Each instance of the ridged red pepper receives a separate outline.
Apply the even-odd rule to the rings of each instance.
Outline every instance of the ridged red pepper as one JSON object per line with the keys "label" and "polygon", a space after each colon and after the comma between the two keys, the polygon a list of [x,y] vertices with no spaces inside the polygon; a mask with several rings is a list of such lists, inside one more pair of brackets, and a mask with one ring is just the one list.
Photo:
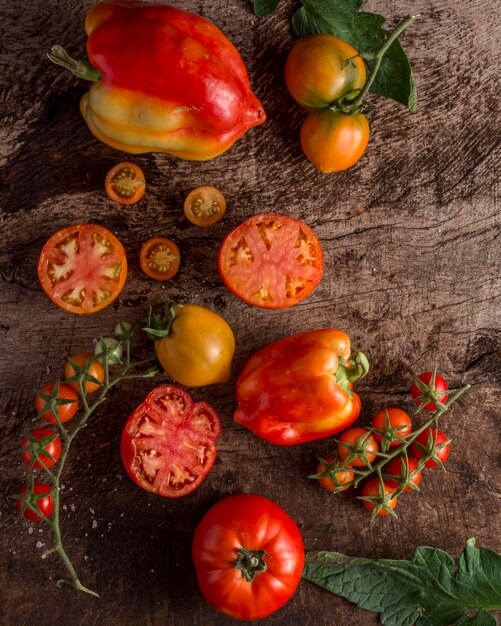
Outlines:
{"label": "ridged red pepper", "polygon": [[341,331],[333,329],[323,329],[293,335],[268,345],[252,356],[246,364],[237,381],[237,393],[238,407],[234,416],[234,421],[244,425],[258,436],[272,443],[283,445],[291,445],[329,436],[347,427],[358,417],[361,407],[360,397],[351,390],[352,383],[366,374],[369,368],[368,360],[363,353],[359,352],[352,356],[349,337]]}
{"label": "ridged red pepper", "polygon": [[197,15],[163,4],[137,0],[106,0],[92,7],[86,16],[87,52],[90,63],[75,61],[59,46],[54,47],[49,57],[55,62],[69,68],[74,74],[96,82],[81,100],[81,112],[93,134],[106,144],[129,153],[164,152],[186,159],[207,160],[224,152],[251,127],[263,123],[266,118],[262,105],[252,92],[245,66],[236,48],[212,22]]}

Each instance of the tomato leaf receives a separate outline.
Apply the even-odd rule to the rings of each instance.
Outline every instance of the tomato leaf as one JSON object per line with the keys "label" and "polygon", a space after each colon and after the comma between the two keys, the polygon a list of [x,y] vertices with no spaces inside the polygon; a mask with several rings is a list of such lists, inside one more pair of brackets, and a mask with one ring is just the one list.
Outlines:
{"label": "tomato leaf", "polygon": [[[460,620],[461,626],[492,626],[497,622],[484,610],[501,608],[501,556],[488,549],[475,547],[475,539],[470,539],[460,556],[457,570],[453,559],[445,552],[437,548],[417,547],[411,560],[375,560],[350,557],[334,552],[313,552],[307,554],[303,577],[321,587],[354,603],[361,608],[380,613],[381,624],[388,626],[448,626]],[[465,615],[468,610],[479,611],[475,616],[469,618]]]}
{"label": "tomato leaf", "polygon": [[[363,0],[300,0],[303,6],[296,11],[292,18],[293,31],[296,37],[301,38],[320,33],[334,35],[349,43],[363,56],[370,56],[381,48],[389,32],[383,28],[386,19],[381,15],[359,11]],[[394,100],[407,106],[411,112],[417,109],[417,97],[415,79],[407,56],[397,39],[383,57],[380,68],[370,89],[371,92]],[[369,73],[374,63],[373,60],[367,59]]]}
{"label": "tomato leaf", "polygon": [[280,0],[252,0],[254,7],[254,11],[257,16],[267,16],[275,11],[279,4]]}

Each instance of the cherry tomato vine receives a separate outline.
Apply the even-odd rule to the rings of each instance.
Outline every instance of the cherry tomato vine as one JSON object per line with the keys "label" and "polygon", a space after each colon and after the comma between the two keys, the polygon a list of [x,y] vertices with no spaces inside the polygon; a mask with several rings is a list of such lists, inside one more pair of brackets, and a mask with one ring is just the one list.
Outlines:
{"label": "cherry tomato vine", "polygon": [[[74,373],[62,383],[58,380],[49,388],[44,386],[43,390],[37,391],[37,405],[41,407],[38,414],[39,419],[47,419],[47,414],[53,417],[59,432],[38,441],[26,434],[27,443],[22,448],[23,455],[30,455],[30,462],[32,470],[28,484],[20,493],[10,497],[17,500],[19,510],[24,517],[33,520],[43,520],[50,527],[55,544],[45,552],[44,556],[58,552],[70,577],[58,580],[58,585],[67,584],[78,590],[97,596],[98,594],[83,585],[64,547],[60,527],[60,480],[71,445],[77,434],[85,425],[89,418],[104,401],[109,390],[123,380],[154,377],[158,372],[157,367],[151,367],[143,372],[133,372],[139,367],[147,365],[155,361],[154,357],[137,361],[131,361],[131,340],[133,332],[129,324],[120,321],[116,326],[113,338],[100,338],[96,347],[96,353],[80,364],[73,360],[68,360]],[[60,397],[60,388],[67,384],[77,385],[82,406],[76,422],[71,429],[66,427],[60,417],[60,407],[75,403],[75,399]],[[57,438],[61,439],[61,453],[53,467],[46,467],[47,453],[43,448]],[[35,482],[33,468],[38,466],[45,473],[50,484]],[[101,363],[104,373],[101,381],[90,373],[96,361]],[[97,385],[100,390],[93,401],[89,401],[86,394],[89,384]],[[111,377],[110,366],[122,365],[122,371]],[[121,354],[123,346],[124,360],[117,359],[117,354]]]}

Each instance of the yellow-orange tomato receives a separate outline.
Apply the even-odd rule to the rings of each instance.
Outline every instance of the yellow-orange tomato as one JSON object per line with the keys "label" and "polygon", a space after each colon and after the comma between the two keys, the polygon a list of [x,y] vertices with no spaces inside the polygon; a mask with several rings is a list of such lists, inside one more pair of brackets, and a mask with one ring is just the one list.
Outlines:
{"label": "yellow-orange tomato", "polygon": [[133,204],[139,201],[144,195],[146,183],[143,171],[135,164],[128,162],[122,162],[111,169],[108,173],[105,180],[105,190],[110,199],[119,203],[127,205]]}
{"label": "yellow-orange tomato", "polygon": [[352,115],[333,111],[327,108],[309,114],[301,127],[300,136],[301,145],[304,153],[317,170],[326,173],[345,170],[354,165],[362,156],[368,144],[370,132],[367,118],[362,113]]}
{"label": "yellow-orange tomato", "polygon": [[344,41],[330,34],[317,34],[296,41],[287,59],[285,67],[285,78],[288,90],[294,99],[302,106],[308,109],[327,107],[346,94],[360,89],[364,86],[366,79],[366,70],[364,62],[353,47]]}
{"label": "yellow-orange tomato", "polygon": [[155,349],[159,362],[167,373],[177,382],[189,387],[203,386],[215,383],[228,381],[231,374],[231,364],[235,348],[235,341],[233,333],[226,321],[220,316],[206,308],[193,304],[175,305],[175,316],[167,335],[155,341]]}
{"label": "yellow-orange tomato", "polygon": [[140,265],[142,270],[147,276],[156,280],[167,280],[175,276],[179,269],[180,265],[180,254],[178,246],[172,241],[166,238],[160,237],[154,237],[146,242],[142,247],[140,254]]}
{"label": "yellow-orange tomato", "polygon": [[184,212],[188,220],[195,225],[203,227],[209,226],[218,222],[224,215],[226,211],[226,201],[222,193],[217,189],[211,186],[202,186],[191,191],[187,197],[184,204]]}
{"label": "yellow-orange tomato", "polygon": [[[105,376],[103,366],[99,360],[93,360],[89,368],[88,373],[94,378],[100,382],[100,384],[90,381],[85,381],[85,393],[92,393],[98,390],[103,382]],[[64,370],[65,378],[67,381],[73,377],[76,373],[74,368],[70,362],[71,359],[77,366],[82,367],[94,356],[91,353],[85,352],[70,356]],[[68,383],[75,391],[80,392],[80,387],[78,381],[74,381]]]}

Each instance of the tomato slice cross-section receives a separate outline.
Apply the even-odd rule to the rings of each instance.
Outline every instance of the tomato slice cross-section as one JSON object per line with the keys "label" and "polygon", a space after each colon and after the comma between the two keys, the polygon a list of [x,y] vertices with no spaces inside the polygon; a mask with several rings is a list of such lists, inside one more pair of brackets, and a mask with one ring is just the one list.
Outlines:
{"label": "tomato slice cross-section", "polygon": [[147,491],[166,497],[180,497],[194,491],[204,479],[214,463],[216,456],[216,447],[215,442],[221,431],[220,419],[212,406],[204,402],[194,403],[190,395],[176,385],[163,385],[153,390],[144,401],[131,415],[127,421],[122,434],[121,453],[125,469],[133,481]]}
{"label": "tomato slice cross-section", "polygon": [[299,220],[285,215],[269,214],[260,214],[252,217],[232,231],[224,240],[219,253],[219,271],[226,286],[236,295],[249,304],[264,308],[275,309],[285,308],[294,305],[308,296],[319,283],[323,272],[323,254],[319,240],[311,228]]}
{"label": "tomato slice cross-section", "polygon": [[45,292],[54,303],[66,311],[79,314],[94,313],[108,306],[118,295],[122,289],[127,276],[127,261],[123,246],[113,234],[102,226],[91,224],[79,224],[62,229],[51,236],[42,249],[38,266],[38,274],[40,282]]}
{"label": "tomato slice cross-section", "polygon": [[160,237],[154,237],[146,242],[142,247],[140,254],[140,265],[142,270],[147,276],[156,280],[167,280],[175,276],[179,269],[180,265],[180,254],[178,246],[172,241],[166,238]]}

